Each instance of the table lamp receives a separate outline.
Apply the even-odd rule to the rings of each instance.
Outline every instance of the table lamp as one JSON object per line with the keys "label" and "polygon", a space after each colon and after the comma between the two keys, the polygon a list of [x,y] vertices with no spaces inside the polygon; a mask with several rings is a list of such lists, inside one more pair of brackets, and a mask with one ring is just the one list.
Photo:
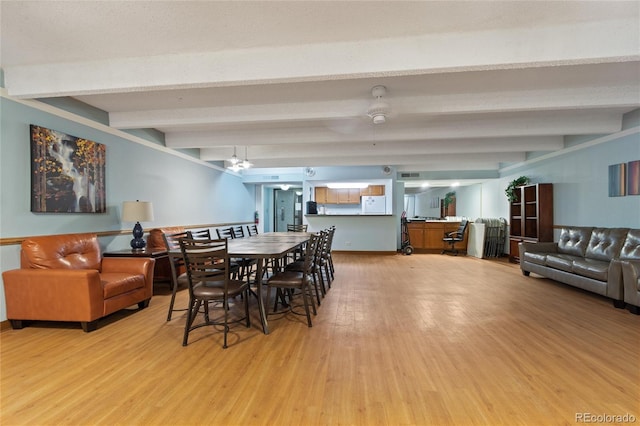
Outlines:
{"label": "table lamp", "polygon": [[131,241],[132,250],[137,251],[144,250],[146,243],[143,238],[143,229],[140,222],[153,221],[153,210],[152,203],[147,201],[141,201],[138,200],[134,201],[124,201],[122,209],[122,222],[136,222],[132,233],[134,238]]}

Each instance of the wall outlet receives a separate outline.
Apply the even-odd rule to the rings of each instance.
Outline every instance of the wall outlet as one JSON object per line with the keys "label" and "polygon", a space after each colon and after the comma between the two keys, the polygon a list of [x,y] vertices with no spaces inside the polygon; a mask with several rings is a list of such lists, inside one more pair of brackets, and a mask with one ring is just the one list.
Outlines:
{"label": "wall outlet", "polygon": [[345,241],[345,246],[351,246],[351,241]]}

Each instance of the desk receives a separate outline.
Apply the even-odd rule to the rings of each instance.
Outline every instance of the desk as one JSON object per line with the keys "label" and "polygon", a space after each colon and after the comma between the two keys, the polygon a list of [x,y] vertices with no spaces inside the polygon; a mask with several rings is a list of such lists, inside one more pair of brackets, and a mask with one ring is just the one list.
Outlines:
{"label": "desk", "polygon": [[266,311],[262,291],[262,276],[264,264],[267,259],[281,258],[294,251],[309,240],[311,233],[303,232],[271,232],[238,239],[228,239],[228,253],[230,257],[256,259],[256,272],[257,296],[261,320],[264,334],[269,334]]}

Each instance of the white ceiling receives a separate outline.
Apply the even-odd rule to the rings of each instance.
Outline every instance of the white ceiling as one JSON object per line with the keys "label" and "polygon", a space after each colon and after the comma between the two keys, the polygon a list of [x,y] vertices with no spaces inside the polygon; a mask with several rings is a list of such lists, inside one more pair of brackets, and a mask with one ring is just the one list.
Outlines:
{"label": "white ceiling", "polygon": [[[640,106],[640,2],[606,1],[433,1],[261,2],[185,1],[1,1],[1,65],[5,73],[5,85],[10,95],[20,98],[72,97],[109,113],[110,126],[121,129],[154,128],[165,133],[168,148],[199,148],[202,160],[221,161],[230,158],[236,145],[242,158],[246,147],[254,167],[390,166],[401,172],[439,173],[454,178],[457,172],[470,179],[497,172],[503,165],[525,160],[528,153],[562,150],[565,135],[606,134],[620,130],[622,115]],[[374,125],[365,112],[374,100],[370,88],[384,84],[391,109],[385,124]]]}

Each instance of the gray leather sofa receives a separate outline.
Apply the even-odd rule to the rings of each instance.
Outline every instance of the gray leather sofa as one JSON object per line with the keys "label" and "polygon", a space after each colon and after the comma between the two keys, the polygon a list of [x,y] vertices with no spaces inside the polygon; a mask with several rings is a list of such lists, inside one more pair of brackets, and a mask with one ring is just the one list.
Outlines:
{"label": "gray leather sofa", "polygon": [[624,300],[634,314],[640,315],[640,230],[635,229],[631,229],[628,233],[626,242],[621,253],[620,259],[623,273]]}
{"label": "gray leather sofa", "polygon": [[[545,277],[611,298],[615,307],[623,308],[628,302],[633,313],[637,308],[640,295],[625,297],[626,290],[623,283],[622,263],[627,262],[628,268],[639,267],[634,272],[640,272],[640,230],[623,228],[566,227],[561,229],[558,242],[529,243],[525,242],[519,244],[520,265],[523,274],[527,276],[532,272]],[[637,274],[634,288],[630,281],[629,288],[638,291]],[[638,265],[634,264],[637,259]]]}

